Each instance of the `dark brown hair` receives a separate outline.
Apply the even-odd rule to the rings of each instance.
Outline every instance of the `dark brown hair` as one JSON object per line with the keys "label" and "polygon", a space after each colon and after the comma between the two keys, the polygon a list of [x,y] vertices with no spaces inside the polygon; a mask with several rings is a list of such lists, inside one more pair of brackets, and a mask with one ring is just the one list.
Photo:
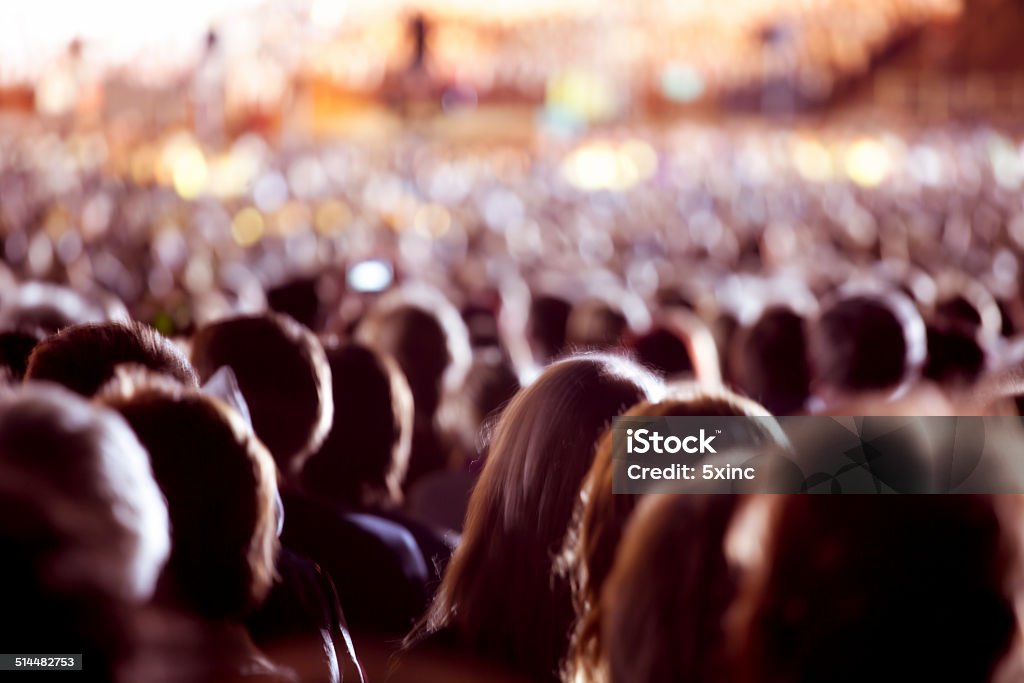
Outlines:
{"label": "dark brown hair", "polygon": [[923,320],[909,298],[899,292],[867,290],[841,293],[829,303],[824,304],[819,315],[810,328],[810,350],[815,379],[820,386],[837,392],[858,392],[896,388],[919,372],[925,359],[926,338]]}
{"label": "dark brown hair", "polygon": [[732,341],[729,375],[743,392],[766,406],[774,415],[789,415],[802,412],[810,395],[811,374],[807,335],[807,325],[804,317],[789,307],[774,306],[764,310],[755,322],[738,330]]}
{"label": "dark brown hair", "polygon": [[298,474],[306,458],[320,446],[329,431],[333,414],[330,370],[323,347],[309,330],[287,316],[268,314],[228,318],[206,325],[195,334],[192,346],[192,361],[204,382],[221,367],[228,366],[234,373],[251,415],[254,430],[272,454],[285,478]]}
{"label": "dark brown hair", "polygon": [[173,377],[185,386],[198,387],[197,375],[182,352],[169,340],[147,325],[136,322],[106,322],[71,326],[45,339],[36,346],[30,355],[25,376],[26,380],[44,380],[58,383],[86,397],[92,396],[113,377],[118,365],[129,364],[139,365],[153,371]]}
{"label": "dark brown hair", "polygon": [[[613,459],[613,440],[610,430],[601,439],[591,468],[583,482],[573,517],[558,563],[558,570],[570,579],[577,619],[563,673],[563,681],[588,680],[595,675],[598,662],[602,656],[600,593],[610,571],[625,528],[641,496],[612,493]],[[707,388],[695,383],[674,388],[661,402],[643,402],[630,409],[626,415],[651,417],[672,416],[742,416],[763,418],[749,421],[753,447],[785,447],[786,438],[765,407],[723,388]]]}
{"label": "dark brown hair", "polygon": [[137,643],[129,621],[141,604],[148,602],[170,549],[167,509],[151,473],[146,453],[122,418],[114,412],[97,407],[59,387],[39,385],[0,392],[0,551],[4,564],[0,598],[4,608],[0,637],[7,647],[29,652],[45,641],[83,654],[93,680],[121,680],[117,672],[134,656]]}
{"label": "dark brown hair", "polygon": [[332,374],[334,417],[329,435],[319,449],[306,463],[302,472],[303,486],[306,491],[323,499],[358,506],[395,506],[402,502],[401,487],[408,463],[412,432],[413,410],[412,396],[405,378],[393,360],[359,344],[346,344],[326,350]]}
{"label": "dark brown hair", "polygon": [[768,496],[765,553],[748,565],[734,624],[736,636],[735,653],[744,666],[740,680],[766,682],[953,680],[968,683],[989,681],[996,664],[1006,650],[1014,632],[1014,612],[1007,579],[1014,564],[1011,541],[998,514],[995,497],[958,495],[808,496]]}
{"label": "dark brown hair", "polygon": [[578,355],[550,365],[534,383],[522,390],[502,413],[482,476],[472,494],[462,541],[451,562],[431,608],[410,643],[431,632],[450,631],[459,643],[478,654],[543,679],[555,679],[574,616],[568,582],[552,575],[552,563],[564,537],[581,482],[592,461],[595,442],[612,418],[633,404],[661,390],[658,380],[633,362],[613,355]]}
{"label": "dark brown hair", "polygon": [[736,582],[728,564],[724,548],[726,533],[743,497],[735,495],[646,495],[629,523],[613,568],[600,594],[601,629],[605,646],[598,670],[606,675],[583,680],[606,680],[612,683],[697,683],[732,679],[724,653],[726,638],[723,619],[735,595]]}
{"label": "dark brown hair", "polygon": [[207,619],[240,618],[261,602],[272,584],[277,550],[276,483],[275,468],[268,452],[235,412],[197,391],[187,389],[163,379],[134,374],[120,377],[102,391],[100,400],[122,413],[149,453],[155,477],[168,502],[172,531],[172,551],[169,565],[174,599]]}

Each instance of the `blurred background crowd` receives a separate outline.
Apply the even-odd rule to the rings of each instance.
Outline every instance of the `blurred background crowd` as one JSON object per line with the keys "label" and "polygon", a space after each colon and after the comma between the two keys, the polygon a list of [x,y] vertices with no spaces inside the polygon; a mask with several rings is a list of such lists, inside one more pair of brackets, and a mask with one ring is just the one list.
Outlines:
{"label": "blurred background crowd", "polygon": [[[735,446],[743,457],[784,455],[810,446],[769,419],[781,415],[877,416],[914,415],[1019,415],[1024,403],[1024,133],[1015,114],[1024,106],[1024,6],[1018,0],[631,2],[382,2],[222,0],[141,11],[117,0],[81,5],[42,1],[0,8],[0,538],[4,561],[0,651],[83,652],[91,676],[116,681],[693,681],[1016,680],[1024,674],[1018,640],[1020,505],[1015,496],[851,497],[613,495],[610,421],[615,415],[752,417]],[[938,479],[940,438],[920,424],[901,432],[908,465],[925,480]],[[1013,462],[1017,432],[1000,436],[996,448]]]}

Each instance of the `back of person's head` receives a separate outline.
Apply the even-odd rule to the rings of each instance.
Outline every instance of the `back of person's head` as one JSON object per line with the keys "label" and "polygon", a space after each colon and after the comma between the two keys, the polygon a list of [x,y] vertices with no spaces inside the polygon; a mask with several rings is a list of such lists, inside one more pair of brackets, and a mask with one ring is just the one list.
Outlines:
{"label": "back of person's head", "polygon": [[638,401],[656,397],[661,385],[655,377],[631,361],[616,356],[584,354],[551,364],[533,384],[520,391],[500,416],[482,475],[472,494],[461,543],[450,564],[423,627],[428,632],[452,628],[461,643],[478,654],[495,659],[542,678],[552,678],[564,653],[573,612],[568,581],[552,578],[552,563],[566,532],[580,484],[592,462],[596,440],[614,417]]}
{"label": "back of person's head", "polygon": [[932,322],[927,326],[927,357],[922,374],[925,379],[931,380],[945,386],[956,387],[972,386],[984,373],[988,362],[988,353],[979,338],[978,332],[961,325],[945,325]]}
{"label": "back of person's head", "polygon": [[277,550],[276,477],[272,457],[235,412],[198,391],[138,372],[121,375],[102,391],[98,399],[121,413],[149,452],[155,478],[167,500],[172,530],[172,552],[167,568],[166,599],[208,619],[239,618],[261,603],[272,583]]}
{"label": "back of person's head", "polygon": [[182,352],[169,340],[147,325],[137,322],[106,322],[71,326],[39,343],[31,353],[25,375],[26,380],[56,382],[83,396],[90,397],[114,376],[117,366],[128,364],[139,365],[152,371],[171,376],[186,386],[197,387],[198,381],[194,370]]}
{"label": "back of person's head", "polygon": [[314,278],[300,278],[291,280],[269,289],[266,293],[267,303],[270,309],[278,313],[287,315],[312,330],[320,329],[323,317],[318,289],[318,280]]}
{"label": "back of person's head", "polygon": [[768,307],[752,325],[739,329],[732,342],[729,376],[745,394],[765,405],[774,415],[787,415],[802,411],[810,395],[811,374],[805,318],[788,307]]}
{"label": "back of person's head", "polygon": [[52,334],[72,325],[113,321],[128,321],[128,315],[122,304],[110,295],[105,295],[91,299],[70,288],[44,282],[27,282],[14,289],[0,304],[0,330],[21,329],[41,329],[47,334]]}
{"label": "back of person's head", "polygon": [[13,381],[20,382],[24,376],[32,350],[45,338],[45,333],[37,329],[22,329],[20,330],[9,330],[0,332],[0,366]]}
{"label": "back of person's head", "polygon": [[[610,429],[600,440],[593,463],[582,484],[571,523],[558,562],[558,570],[570,579],[577,619],[564,669],[564,680],[588,680],[597,673],[597,667],[604,650],[601,635],[600,593],[609,574],[625,528],[641,496],[613,493],[614,440]],[[672,388],[660,402],[641,402],[624,415],[635,417],[698,416],[730,416],[756,418],[746,421],[746,432],[733,445],[757,451],[788,448],[788,441],[781,428],[764,407],[723,388],[707,388],[694,383]]]}
{"label": "back of person's head", "polygon": [[531,298],[529,309],[526,333],[528,342],[537,363],[545,365],[562,355],[566,349],[566,336],[568,321],[573,307],[568,300],[552,295],[538,295]]}
{"label": "back of person's head", "polygon": [[695,369],[686,343],[679,335],[665,327],[657,326],[629,341],[638,361],[658,372],[662,376],[669,379],[687,378],[693,376]]}
{"label": "back of person's head", "polygon": [[[451,438],[460,455],[464,458],[472,458],[483,455],[487,447],[485,430],[494,423],[502,410],[520,388],[519,380],[509,360],[496,349],[482,349],[475,352],[473,362],[462,385],[455,391],[446,396],[439,416],[442,427]],[[463,466],[466,462],[454,462],[454,466]]]}
{"label": "back of person's head", "polygon": [[473,349],[482,348],[500,347],[502,343],[497,315],[492,307],[476,304],[470,304],[463,307],[460,313],[468,331],[470,344]]}
{"label": "back of person's head", "polygon": [[402,502],[401,488],[407,468],[412,436],[413,400],[406,380],[393,360],[364,346],[352,343],[326,349],[333,382],[334,420],[328,436],[319,449],[306,463],[302,472],[304,490],[322,499],[358,506],[395,506]]}
{"label": "back of person's head", "polygon": [[[987,307],[983,298],[979,303],[979,296],[970,297],[965,293],[949,296],[937,303],[927,319],[927,358],[923,371],[923,377],[949,387],[960,387],[973,385],[984,373],[990,360],[988,349],[997,335],[990,318],[1003,319],[995,303],[987,293],[989,301]],[[967,291],[976,293],[975,287]]]}
{"label": "back of person's head", "polygon": [[582,301],[574,305],[567,321],[566,336],[567,343],[571,348],[580,349],[606,350],[619,346],[629,329],[629,321],[624,311],[609,301],[598,298],[591,298]]}
{"label": "back of person's head", "polygon": [[736,592],[736,580],[729,566],[724,548],[725,536],[743,498],[735,495],[646,495],[630,521],[613,567],[600,595],[602,641],[606,644],[596,668],[605,675],[594,680],[606,680],[610,683],[677,683],[731,680],[726,652],[725,616]]}
{"label": "back of person's head", "polygon": [[297,475],[307,457],[316,450],[327,436],[334,414],[330,369],[322,345],[308,329],[286,316],[269,314],[222,319],[202,327],[192,339],[192,360],[202,380],[206,381],[220,368],[226,366],[232,369],[250,412],[255,433],[270,451],[285,478]]}
{"label": "back of person's head", "polygon": [[894,389],[916,376],[925,358],[925,327],[920,315],[910,300],[902,293],[870,291],[842,294],[822,307],[820,314],[811,327],[810,348],[815,380],[821,389],[838,393],[854,393],[873,390]]}
{"label": "back of person's head", "polygon": [[116,591],[131,599],[145,598],[151,592],[159,570],[168,552],[167,512],[153,478],[145,452],[126,424],[114,413],[94,407],[76,396],[56,387],[26,386],[0,393],[0,459],[39,484],[39,496],[66,499],[94,513],[106,516],[108,538],[100,540],[128,561],[118,569],[109,572],[109,578]]}
{"label": "back of person's head", "polygon": [[358,340],[393,357],[406,377],[413,395],[417,418],[430,421],[434,418],[445,390],[452,389],[461,383],[471,361],[471,355],[468,332],[457,310],[442,294],[428,288],[409,288],[394,291],[379,301],[361,322],[357,330]]}
{"label": "back of person's head", "polygon": [[84,400],[57,387],[26,387],[0,392],[0,552],[4,559],[4,580],[0,585],[0,600],[5,604],[0,637],[7,647],[23,652],[60,651],[84,653],[95,676],[112,679],[132,635],[125,621],[134,609],[150,598],[170,548],[167,510],[151,472],[146,453],[123,420],[117,414],[88,404]]}
{"label": "back of person's head", "polygon": [[993,670],[1007,649],[1015,631],[1013,606],[1008,580],[1016,565],[1016,550],[996,506],[998,500],[989,496],[795,496],[769,496],[763,554],[753,554],[747,564],[734,624],[737,642],[735,653],[746,669],[742,681],[860,681],[951,680],[980,683],[991,680]]}

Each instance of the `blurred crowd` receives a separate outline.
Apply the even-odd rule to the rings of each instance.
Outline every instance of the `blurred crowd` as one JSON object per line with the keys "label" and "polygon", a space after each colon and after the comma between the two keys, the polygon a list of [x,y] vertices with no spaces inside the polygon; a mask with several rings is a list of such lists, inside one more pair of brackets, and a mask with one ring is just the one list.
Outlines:
{"label": "blurred crowd", "polygon": [[[81,652],[94,676],[119,681],[704,681],[1017,680],[1020,505],[1014,496],[857,497],[612,495],[611,419],[616,415],[750,417],[745,451],[775,455],[799,448],[769,418],[774,415],[1017,415],[1023,353],[1020,256],[1024,248],[1024,154],[1010,139],[988,130],[954,129],[848,141],[766,132],[683,129],[539,147],[453,146],[409,135],[385,149],[356,143],[277,149],[251,136],[216,154],[188,140],[126,152],[104,137],[33,134],[0,140],[0,542],[7,571],[0,642],[7,651]],[[906,458],[927,472],[936,465],[929,435],[907,432]]]}

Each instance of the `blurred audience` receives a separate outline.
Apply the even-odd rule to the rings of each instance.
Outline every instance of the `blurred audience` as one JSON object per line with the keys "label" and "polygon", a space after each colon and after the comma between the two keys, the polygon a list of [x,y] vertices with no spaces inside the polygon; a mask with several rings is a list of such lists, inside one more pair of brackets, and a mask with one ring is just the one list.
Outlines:
{"label": "blurred audience", "polygon": [[[83,652],[90,677],[118,681],[463,681],[710,681],[1011,680],[1022,669],[1017,619],[1020,511],[1007,496],[901,496],[626,495],[612,493],[613,417],[730,416],[742,418],[709,463],[798,452],[827,474],[811,480],[778,467],[815,491],[918,493],[946,476],[934,446],[950,435],[899,415],[1020,415],[1024,400],[1024,214],[1018,197],[1024,170],[1018,140],[984,126],[917,128],[894,121],[883,135],[850,123],[797,130],[695,123],[686,126],[604,129],[539,144],[443,143],[421,134],[401,134],[383,149],[359,140],[273,143],[252,133],[210,150],[186,133],[137,144],[91,131],[60,135],[28,125],[25,135],[0,134],[0,539],[9,573],[3,589],[6,650]],[[872,441],[871,477],[849,455],[864,452],[861,436]],[[804,430],[785,417],[831,415]]]}

